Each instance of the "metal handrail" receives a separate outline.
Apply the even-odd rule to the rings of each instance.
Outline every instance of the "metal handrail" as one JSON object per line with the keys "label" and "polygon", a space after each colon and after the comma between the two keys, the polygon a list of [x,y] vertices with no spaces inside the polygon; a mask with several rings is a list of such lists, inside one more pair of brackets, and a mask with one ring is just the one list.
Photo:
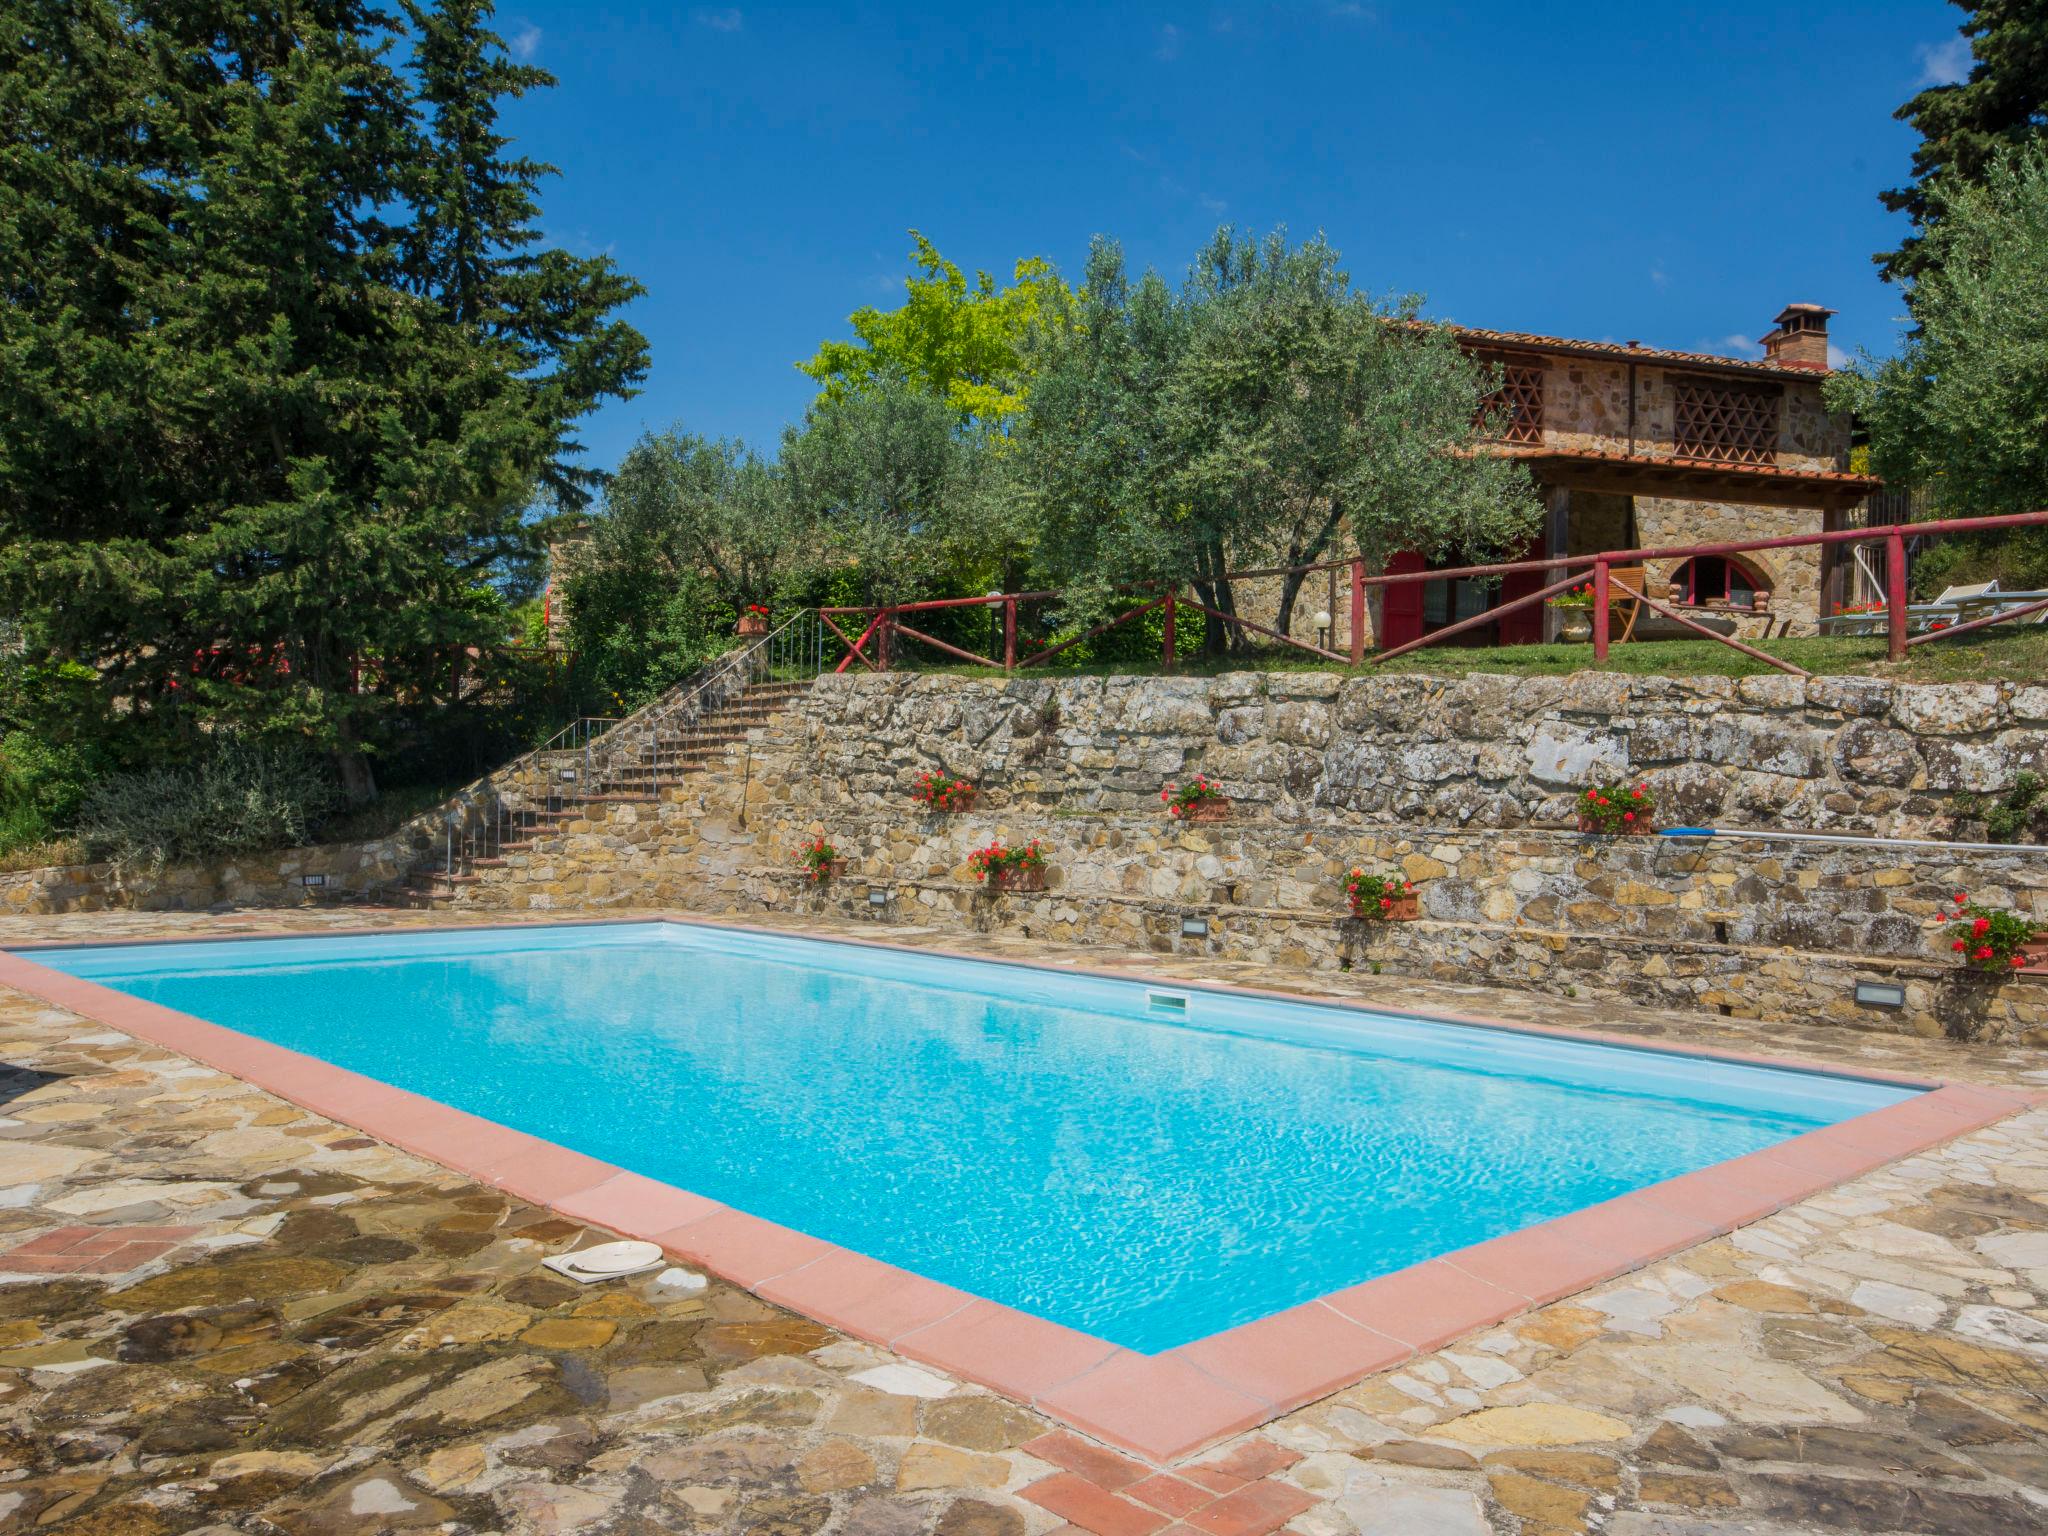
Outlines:
{"label": "metal handrail", "polygon": [[629,774],[634,788],[657,798],[682,775],[673,751],[663,760],[666,739],[679,736],[687,748],[703,739],[696,722],[754,686],[785,674],[797,680],[824,671],[824,628],[815,610],[799,610],[774,630],[720,657],[681,684],[625,717],[581,717],[564,725],[540,745],[463,791],[444,822],[442,872],[453,878],[500,859],[546,819],[551,819],[609,793]]}

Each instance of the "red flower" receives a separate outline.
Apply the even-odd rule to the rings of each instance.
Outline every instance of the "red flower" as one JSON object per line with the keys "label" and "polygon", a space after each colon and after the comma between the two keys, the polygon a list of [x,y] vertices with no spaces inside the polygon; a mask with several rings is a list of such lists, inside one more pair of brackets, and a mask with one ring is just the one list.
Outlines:
{"label": "red flower", "polygon": [[1628,822],[1632,823],[1635,819],[1635,813],[1631,812],[1625,812],[1623,818],[1624,822]]}
{"label": "red flower", "polygon": [[1990,920],[1986,917],[1979,916],[1972,925],[1973,934],[1980,937],[1986,934],[1991,928]]}
{"label": "red flower", "polygon": [[1987,946],[1981,947],[1975,952],[1974,958],[1981,961],[1993,958],[1993,950]]}
{"label": "red flower", "polygon": [[1957,952],[1961,952],[1967,950],[1967,945],[1966,941],[1959,939],[1952,944],[1952,949]]}
{"label": "red flower", "polygon": [[1385,897],[1381,897],[1379,903],[1382,909],[1390,909],[1392,903],[1391,898]]}
{"label": "red flower", "polygon": [[1955,902],[1959,907],[1965,904],[1968,898],[1965,892],[1957,892],[1954,898]]}
{"label": "red flower", "polygon": [[2024,956],[2019,954],[2010,955],[2010,965],[2015,968],[2021,968],[2025,966],[2026,961]]}

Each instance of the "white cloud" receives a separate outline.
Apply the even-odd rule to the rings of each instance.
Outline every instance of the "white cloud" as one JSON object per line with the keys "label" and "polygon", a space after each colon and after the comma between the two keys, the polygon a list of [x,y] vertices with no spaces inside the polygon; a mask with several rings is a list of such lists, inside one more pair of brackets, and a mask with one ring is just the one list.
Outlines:
{"label": "white cloud", "polygon": [[536,54],[543,36],[542,30],[537,26],[528,24],[515,31],[508,40],[508,48],[513,57],[522,62],[530,61]]}
{"label": "white cloud", "polygon": [[1920,44],[1915,51],[1921,66],[1921,73],[1917,83],[1926,86],[1956,83],[1966,78],[1973,63],[1969,40],[1959,35],[1938,44]]}
{"label": "white cloud", "polygon": [[1169,23],[1160,28],[1158,42],[1155,52],[1158,59],[1169,62],[1179,58],[1183,36],[1181,29],[1176,25]]}
{"label": "white cloud", "polygon": [[1668,275],[1661,262],[1654,262],[1649,273],[1649,278],[1654,287],[1661,290],[1668,287],[1669,280]]}
{"label": "white cloud", "polygon": [[1849,368],[1852,364],[1853,360],[1850,355],[1831,342],[1827,345],[1827,363],[1830,368],[1839,370]]}
{"label": "white cloud", "polygon": [[1334,0],[1327,7],[1328,14],[1336,18],[1350,20],[1371,21],[1376,19],[1376,15],[1371,7],[1353,0]]}
{"label": "white cloud", "polygon": [[744,16],[738,7],[719,9],[700,9],[693,12],[693,19],[697,24],[719,32],[734,33],[742,29]]}
{"label": "white cloud", "polygon": [[1227,211],[1228,205],[1224,200],[1204,192],[1197,194],[1197,201],[1204,211],[1213,217],[1219,217]]}
{"label": "white cloud", "polygon": [[1725,336],[1718,341],[1709,345],[1706,350],[1748,358],[1762,357],[1764,350],[1761,344],[1749,336],[1737,333]]}

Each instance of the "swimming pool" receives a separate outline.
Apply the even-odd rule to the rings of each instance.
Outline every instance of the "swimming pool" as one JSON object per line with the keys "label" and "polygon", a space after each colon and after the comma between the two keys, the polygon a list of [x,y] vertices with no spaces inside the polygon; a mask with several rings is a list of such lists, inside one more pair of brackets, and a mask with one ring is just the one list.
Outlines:
{"label": "swimming pool", "polygon": [[1918,1087],[1297,1002],[715,927],[637,923],[51,949],[37,963],[322,1059],[1143,1355],[1157,1354],[1393,1272],[1917,1096]]}

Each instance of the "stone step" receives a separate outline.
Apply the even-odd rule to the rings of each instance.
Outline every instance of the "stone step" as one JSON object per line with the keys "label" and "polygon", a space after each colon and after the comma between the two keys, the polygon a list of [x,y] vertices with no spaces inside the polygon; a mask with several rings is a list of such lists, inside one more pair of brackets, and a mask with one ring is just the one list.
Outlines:
{"label": "stone step", "polygon": [[[664,752],[694,749],[724,747],[746,740],[746,733],[735,732],[731,733],[706,733],[702,735],[688,737],[674,736],[660,738],[659,749]],[[639,755],[645,755],[656,748],[653,742],[635,743]]]}

